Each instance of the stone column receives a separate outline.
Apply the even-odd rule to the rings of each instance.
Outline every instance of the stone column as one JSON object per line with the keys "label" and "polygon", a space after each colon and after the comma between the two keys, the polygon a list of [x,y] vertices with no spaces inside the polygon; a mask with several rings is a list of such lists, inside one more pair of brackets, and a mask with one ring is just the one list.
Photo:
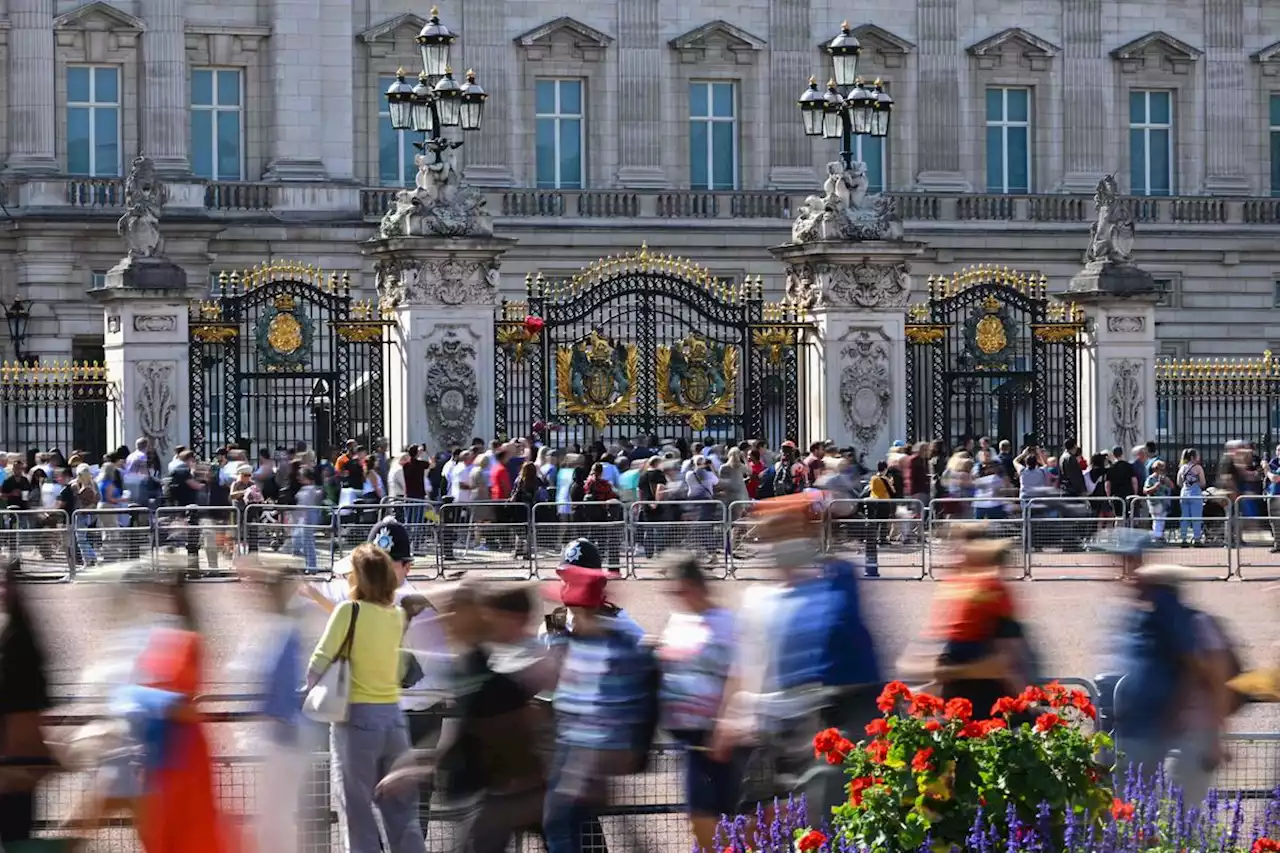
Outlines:
{"label": "stone column", "polygon": [[[271,0],[270,13],[272,36],[269,41],[267,78],[270,82],[271,100],[270,157],[265,176],[267,180],[317,182],[327,179],[324,159],[324,141],[331,136],[350,139],[348,123],[340,134],[325,123],[325,100],[351,96],[354,75],[349,74],[345,86],[333,92],[325,89],[326,73],[316,63],[333,61],[318,39],[321,22],[316,0]],[[341,48],[341,56],[352,57],[353,53],[349,35]]]}
{"label": "stone column", "polygon": [[810,320],[817,325],[817,340],[806,375],[812,384],[808,391],[810,420],[807,433],[810,439],[829,438],[841,446],[853,446],[870,459],[884,458],[893,440],[906,437],[905,313],[911,293],[910,260],[923,253],[924,243],[905,241],[871,241],[831,240],[806,243],[789,243],[769,250],[787,265],[787,296],[807,309]]}
{"label": "stone column", "polygon": [[960,48],[957,0],[919,0],[917,18],[920,43],[918,47],[919,83],[915,112],[919,123],[919,171],[916,181],[919,190],[936,192],[969,192],[972,188],[961,168],[961,144],[969,122],[961,109],[962,82],[967,78],[963,62],[966,56]]}
{"label": "stone column", "polygon": [[[512,95],[519,86],[517,58],[507,27],[511,20],[505,0],[471,0],[454,8],[461,9],[461,37],[451,52],[456,54],[454,76],[461,82],[467,69],[475,70],[480,84],[492,96],[486,101],[483,124],[478,132],[467,134],[464,175],[468,183],[482,187],[511,187],[515,181],[512,156],[513,114],[519,105]],[[526,103],[527,114],[532,117],[533,107]],[[447,26],[455,26],[451,21],[441,20]],[[461,63],[465,54],[465,68]]]}
{"label": "stone column", "polygon": [[1243,0],[1208,0],[1204,6],[1205,48],[1205,69],[1204,88],[1207,113],[1205,150],[1207,162],[1205,190],[1210,193],[1225,195],[1246,195],[1252,190],[1246,169],[1248,161],[1246,140],[1252,136],[1248,130],[1254,120],[1248,105],[1253,95],[1248,90],[1250,65],[1244,43],[1245,17]]}
{"label": "stone column", "polygon": [[147,119],[141,123],[141,150],[154,162],[157,175],[162,178],[185,177],[191,173],[188,153],[189,125],[189,103],[185,46],[183,0],[144,0],[141,11],[148,27],[142,39],[143,108]]}
{"label": "stone column", "polygon": [[[1067,84],[1063,90],[1063,160],[1065,173],[1062,179],[1062,190],[1075,193],[1090,193],[1106,170],[1104,165],[1108,159],[1107,98],[1099,98],[1096,87]],[[1063,81],[1110,81],[1112,74],[1103,41],[1102,0],[1063,0]]]}
{"label": "stone column", "polygon": [[392,420],[392,434],[412,443],[425,443],[434,451],[469,443],[472,437],[493,435],[495,410],[493,365],[495,313],[498,304],[500,260],[516,241],[495,237],[460,238],[416,237],[379,237],[362,245],[363,253],[374,258],[380,304],[394,308],[398,327],[398,346],[387,368],[387,410]]}
{"label": "stone column", "polygon": [[6,172],[19,175],[52,174],[60,171],[56,157],[55,136],[56,125],[54,39],[52,28],[54,0],[12,0],[9,6],[9,104],[10,147]]}
{"label": "stone column", "polygon": [[666,62],[660,31],[661,0],[627,0],[618,4],[618,35],[619,79],[626,82],[619,94],[619,186],[630,189],[660,189],[670,186],[662,161],[663,74],[657,72]]}
{"label": "stone column", "polygon": [[1118,445],[1127,450],[1156,436],[1157,420],[1154,373],[1157,350],[1155,331],[1155,307],[1159,291],[1150,274],[1132,264],[1092,263],[1071,279],[1067,297],[1083,305],[1086,318],[1085,337],[1080,360],[1079,383],[1080,445],[1090,452],[1102,452]]}
{"label": "stone column", "polygon": [[794,105],[798,92],[815,69],[809,0],[775,0],[770,5],[769,82],[770,169],[768,179],[770,187],[781,189],[807,189],[813,186],[816,176],[813,166],[813,147],[804,134],[802,122]]}

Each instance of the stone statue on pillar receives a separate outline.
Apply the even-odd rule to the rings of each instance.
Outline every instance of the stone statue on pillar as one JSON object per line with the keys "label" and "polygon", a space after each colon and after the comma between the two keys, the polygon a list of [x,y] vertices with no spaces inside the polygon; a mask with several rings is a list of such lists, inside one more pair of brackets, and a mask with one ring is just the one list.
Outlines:
{"label": "stone statue on pillar", "polygon": [[149,158],[139,155],[133,162],[124,184],[124,198],[125,212],[119,219],[117,225],[118,234],[125,239],[127,246],[127,256],[131,258],[152,258],[163,254],[163,241],[158,228],[163,201],[161,195],[164,188],[157,181],[154,165]]}
{"label": "stone statue on pillar", "polygon": [[893,438],[905,436],[905,313],[911,293],[910,261],[921,254],[925,244],[906,240],[901,219],[890,195],[870,195],[866,164],[830,162],[822,194],[806,198],[792,226],[792,242],[769,250],[787,265],[784,300],[804,311],[814,326],[825,369],[812,375],[805,395],[812,401],[808,434],[858,448],[872,464],[884,454]]}
{"label": "stone statue on pillar", "polygon": [[1098,182],[1095,194],[1095,217],[1090,227],[1083,269],[1071,278],[1065,297],[1083,307],[1086,320],[1084,341],[1089,357],[1081,359],[1078,408],[1081,420],[1077,437],[1082,446],[1098,451],[1117,446],[1127,449],[1153,437],[1156,427],[1156,413],[1154,373],[1156,358],[1155,307],[1161,292],[1153,277],[1133,261],[1135,225],[1113,175],[1106,175]]}
{"label": "stone statue on pillar", "polygon": [[378,232],[379,238],[421,236],[456,237],[493,237],[493,225],[483,193],[462,183],[455,152],[459,144],[440,140],[436,144],[428,143],[431,154],[419,154],[415,159],[417,170],[414,187],[397,193],[394,203],[381,220]]}
{"label": "stone statue on pillar", "polygon": [[810,195],[803,204],[793,225],[792,243],[803,243],[824,240],[844,240],[861,241],[874,240],[901,241],[905,234],[892,197],[885,194],[868,196],[869,182],[865,163],[855,161],[846,170],[839,161],[827,163],[828,175],[822,196]]}

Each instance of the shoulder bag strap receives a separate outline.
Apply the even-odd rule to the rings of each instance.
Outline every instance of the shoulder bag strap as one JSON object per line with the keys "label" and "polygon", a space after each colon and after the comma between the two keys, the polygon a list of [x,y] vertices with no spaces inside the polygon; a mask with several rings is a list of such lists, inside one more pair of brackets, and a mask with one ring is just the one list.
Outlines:
{"label": "shoulder bag strap", "polygon": [[356,625],[358,619],[359,609],[359,602],[353,602],[352,615],[345,638],[334,659],[336,661],[345,659],[350,660],[350,653],[354,638]]}

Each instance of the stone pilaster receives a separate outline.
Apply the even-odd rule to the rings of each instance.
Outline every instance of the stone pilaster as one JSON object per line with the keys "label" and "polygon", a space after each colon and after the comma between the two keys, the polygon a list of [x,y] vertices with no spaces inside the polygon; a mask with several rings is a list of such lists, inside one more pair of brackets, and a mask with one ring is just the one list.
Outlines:
{"label": "stone pilaster", "polygon": [[918,104],[914,110],[919,124],[919,170],[916,180],[918,188],[925,191],[966,192],[972,188],[961,168],[961,142],[969,124],[961,109],[962,76],[967,78],[964,53],[958,40],[959,32],[957,0],[919,0],[917,11],[919,79]]}
{"label": "stone pilaster", "polygon": [[826,69],[815,69],[815,53],[811,35],[810,0],[775,0],[770,5],[769,81],[769,96],[770,157],[769,185],[779,189],[809,189],[817,180],[813,167],[813,147],[804,133],[802,121],[794,105],[797,97],[811,74]]}
{"label": "stone pilaster", "polygon": [[[325,124],[325,101],[345,97],[350,100],[353,74],[335,91],[325,90],[326,64],[336,60],[325,55],[333,49],[322,45],[316,37],[321,26],[315,0],[270,0],[269,10],[272,36],[269,41],[268,77],[273,108],[267,114],[271,119],[269,160],[265,176],[270,181],[323,181],[327,179],[324,140],[330,134],[350,140],[349,123],[338,133]],[[340,50],[341,57],[354,56],[349,33]]]}
{"label": "stone pilaster", "polygon": [[619,185],[629,189],[666,188],[669,184],[662,162],[663,75],[656,72],[666,61],[660,32],[661,0],[627,0],[618,4],[618,41],[619,79],[625,81],[619,99]]}
{"label": "stone pilaster", "polygon": [[[323,110],[323,126],[316,138],[321,144],[321,156],[327,177],[336,181],[352,181],[355,176],[355,161],[351,130],[355,125],[356,84],[355,55],[352,44],[353,34],[359,30],[354,19],[354,4],[349,0],[319,0],[318,38],[310,44],[303,38],[304,46],[311,58],[310,66],[318,74],[315,83],[320,93]],[[376,81],[360,79],[359,86],[376,88]]]}
{"label": "stone pilaster", "polygon": [[[513,100],[513,94],[519,90],[517,60],[518,54],[513,48],[507,26],[511,21],[504,0],[471,0],[456,7],[462,12],[460,42],[453,47],[458,56],[453,73],[460,82],[468,69],[475,71],[480,84],[490,95],[485,105],[484,119],[479,131],[466,134],[466,144],[463,149],[464,175],[467,182],[478,187],[508,187],[514,184],[512,145],[515,123],[511,118],[522,105],[530,117],[534,106]],[[453,22],[441,19],[446,26],[454,26]],[[458,65],[465,55],[465,67]]]}
{"label": "stone pilaster", "polygon": [[1205,52],[1203,59],[1205,66],[1204,92],[1207,112],[1205,150],[1207,164],[1204,190],[1223,195],[1246,195],[1252,190],[1246,169],[1249,129],[1256,125],[1250,113],[1250,64],[1244,42],[1245,26],[1245,5],[1243,0],[1206,0],[1204,7]]}
{"label": "stone pilaster", "polygon": [[190,134],[188,80],[185,44],[183,0],[144,0],[141,11],[148,27],[142,39],[142,106],[146,120],[141,123],[141,149],[154,163],[157,175],[161,177],[184,177],[190,173],[188,142]]}
{"label": "stone pilaster", "polygon": [[1097,453],[1119,446],[1127,450],[1156,437],[1157,423],[1154,373],[1157,354],[1154,297],[1115,298],[1099,297],[1085,300],[1086,334],[1080,351],[1079,380],[1080,445]]}
{"label": "stone pilaster", "polygon": [[386,409],[391,419],[391,434],[410,442],[425,442],[434,451],[469,442],[472,437],[493,435],[495,409],[494,348],[500,260],[516,241],[499,238],[394,237],[373,239],[362,245],[363,254],[374,258],[380,304],[395,310],[399,343],[387,368]]}
{"label": "stone pilaster", "polygon": [[805,390],[809,408],[808,436],[828,438],[841,446],[853,446],[870,459],[884,458],[892,441],[906,436],[905,312],[911,292],[910,261],[924,252],[924,243],[904,241],[821,241],[801,244],[791,243],[769,249],[772,254],[787,265],[787,297],[804,306],[817,328],[817,344],[810,349],[813,360],[804,373],[812,385]]}
{"label": "stone pilaster", "polygon": [[[1109,156],[1106,106],[1108,99],[1098,97],[1095,86],[1065,85],[1063,91],[1063,160],[1065,173],[1062,179],[1062,189],[1077,193],[1090,193],[1105,173]],[[1064,81],[1094,80],[1107,87],[1112,75],[1103,37],[1102,0],[1062,0],[1063,39],[1062,66]]]}
{"label": "stone pilaster", "polygon": [[146,437],[163,458],[176,446],[190,442],[190,381],[188,311],[191,299],[198,297],[204,289],[187,287],[180,268],[169,264],[174,274],[167,287],[136,287],[123,264],[108,274],[107,286],[89,293],[104,309],[104,344],[107,379],[117,387],[116,410],[108,419],[108,447],[131,446],[137,438]]}
{"label": "stone pilaster", "polygon": [[54,40],[52,32],[54,0],[12,0],[9,5],[9,76],[7,82],[10,100],[9,111],[10,145],[6,172],[21,175],[50,174],[60,171],[56,157],[55,132],[56,127]]}

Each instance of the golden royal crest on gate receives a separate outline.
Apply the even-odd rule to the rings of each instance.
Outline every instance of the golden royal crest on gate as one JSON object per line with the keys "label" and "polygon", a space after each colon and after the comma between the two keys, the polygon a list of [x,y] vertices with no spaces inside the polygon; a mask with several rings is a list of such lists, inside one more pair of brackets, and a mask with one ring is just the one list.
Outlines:
{"label": "golden royal crest on gate", "polygon": [[583,415],[599,429],[603,429],[610,416],[630,411],[634,403],[636,378],[638,369],[638,352],[635,346],[612,341],[598,332],[594,332],[576,346],[558,348],[556,355],[556,372],[558,391],[564,411],[572,415]]}
{"label": "golden royal crest on gate", "polygon": [[705,428],[708,417],[733,412],[738,363],[738,351],[736,347],[712,343],[697,333],[692,333],[676,345],[669,347],[659,347],[657,355],[657,380],[659,396],[664,410],[668,413],[687,417],[692,428],[699,431]]}

